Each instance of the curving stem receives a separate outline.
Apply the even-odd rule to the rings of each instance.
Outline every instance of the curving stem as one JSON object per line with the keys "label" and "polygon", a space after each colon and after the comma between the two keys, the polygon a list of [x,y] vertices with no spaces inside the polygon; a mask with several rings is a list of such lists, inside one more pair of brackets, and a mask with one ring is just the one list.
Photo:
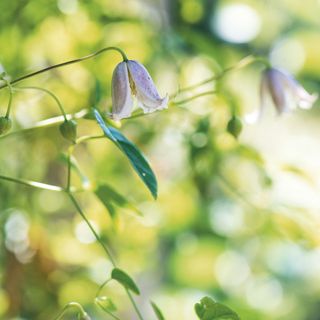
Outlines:
{"label": "curving stem", "polygon": [[[117,47],[106,47],[86,56],[72,60],[53,65],[34,72],[25,75],[11,81],[10,84],[14,84],[26,79],[51,70],[54,69],[77,63],[82,61],[90,59],[107,51],[114,50],[120,53],[124,61],[127,61],[128,59],[124,51]],[[8,86],[8,82],[6,82],[0,86],[0,89],[4,88]]]}

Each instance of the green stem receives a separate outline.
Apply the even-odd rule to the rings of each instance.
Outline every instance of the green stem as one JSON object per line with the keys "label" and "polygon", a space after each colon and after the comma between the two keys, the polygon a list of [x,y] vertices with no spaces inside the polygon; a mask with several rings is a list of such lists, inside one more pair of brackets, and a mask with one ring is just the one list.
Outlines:
{"label": "green stem", "polygon": [[198,88],[198,87],[214,81],[218,81],[228,73],[232,71],[237,70],[241,68],[243,68],[254,62],[260,62],[264,64],[268,67],[270,64],[267,59],[266,59],[262,57],[256,57],[252,55],[249,55],[242,59],[236,64],[223,70],[219,73],[216,75],[206,79],[194,85],[189,86],[178,90],[175,94],[170,95],[170,97],[175,97],[176,95],[186,91],[192,90]]}
{"label": "green stem", "polygon": [[216,94],[217,92],[213,90],[209,91],[203,92],[193,96],[176,102],[172,102],[173,105],[178,105],[186,103],[200,97],[208,95]]}
{"label": "green stem", "polygon": [[27,180],[9,177],[1,175],[0,174],[0,179],[8,181],[13,182],[31,187],[47,190],[60,192],[64,189],[58,186],[46,184],[34,181]]}
{"label": "green stem", "polygon": [[13,90],[11,85],[7,80],[6,84],[7,83],[9,90],[9,97],[7,109],[5,117],[8,118],[9,118],[10,113],[11,109],[12,102],[13,96]]}
{"label": "green stem", "polygon": [[142,315],[137,305],[136,304],[135,300],[134,300],[132,295],[130,291],[126,288],[125,289],[125,290],[135,310],[137,314],[139,319],[142,320],[144,320]]}
{"label": "green stem", "polygon": [[[94,235],[96,239],[102,247],[106,253],[114,268],[115,266],[116,268],[116,263],[109,249],[102,241],[83,211],[79,204],[71,192],[67,192],[68,195],[70,199],[79,213],[87,224],[90,229]],[[126,287],[125,290],[140,320],[144,320],[142,315],[139,309],[130,292]]]}
{"label": "green stem", "polygon": [[113,266],[114,267],[116,267],[116,264],[114,259],[109,249],[102,241],[90,222],[86,216],[84,212],[80,206],[76,199],[71,192],[67,192],[68,195],[70,199],[74,205],[78,212],[87,224],[91,231],[94,235],[96,239],[102,247],[109,259]]}
{"label": "green stem", "polygon": [[[37,129],[42,128],[44,128],[56,125],[61,123],[65,121],[63,116],[57,116],[55,117],[49,118],[45,120],[37,122],[35,126],[28,128],[20,129],[22,130],[13,131],[5,135],[1,136],[0,135],[0,140],[4,138],[6,138],[12,135],[24,133]],[[83,109],[78,112],[74,114],[68,114],[66,115],[68,119],[81,119],[86,117],[89,113],[88,109]]]}
{"label": "green stem", "polygon": [[66,189],[68,193],[70,191],[71,177],[71,155],[69,151],[67,158],[68,165],[67,166],[67,185]]}
{"label": "green stem", "polygon": [[114,319],[118,320],[122,320],[121,319],[108,310],[98,301],[96,301],[96,304],[104,311],[110,316]]}
{"label": "green stem", "polygon": [[73,307],[77,309],[79,309],[78,310],[80,314],[83,318],[87,316],[87,314],[83,308],[79,303],[75,302],[70,302],[65,306],[59,314],[54,320],[58,320],[62,319],[62,318],[65,313],[69,308]]}
{"label": "green stem", "polygon": [[30,90],[36,90],[41,91],[49,95],[54,99],[58,106],[63,116],[65,121],[67,121],[67,116],[65,111],[60,101],[55,94],[54,95],[51,91],[44,88],[32,86],[27,86],[29,87],[15,87],[14,90]]}
{"label": "green stem", "polygon": [[87,136],[83,136],[79,138],[76,140],[76,144],[78,144],[91,140],[105,138],[105,135],[89,135]]}
{"label": "green stem", "polygon": [[239,192],[235,187],[230,184],[230,183],[223,175],[219,174],[217,176],[219,182],[222,187],[223,188],[228,190],[234,197],[235,198],[239,200],[244,204],[251,209],[253,209],[256,211],[261,211],[262,209],[258,207],[249,201],[248,201],[246,197]]}
{"label": "green stem", "polygon": [[[57,64],[50,66],[34,72],[27,74],[16,79],[12,81],[11,80],[11,84],[14,84],[26,79],[51,70],[80,62],[86,60],[90,59],[105,52],[110,50],[114,50],[120,53],[121,54],[124,61],[127,61],[128,59],[126,55],[120,48],[114,47],[107,47],[93,53],[83,57],[77,59],[71,60]],[[1,84],[0,89],[1,89],[8,86],[8,84],[6,83],[2,85]]]}

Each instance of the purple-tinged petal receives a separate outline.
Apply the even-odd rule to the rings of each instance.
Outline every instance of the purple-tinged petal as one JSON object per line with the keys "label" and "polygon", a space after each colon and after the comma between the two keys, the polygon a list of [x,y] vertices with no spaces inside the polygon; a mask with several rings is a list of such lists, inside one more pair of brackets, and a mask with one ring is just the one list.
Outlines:
{"label": "purple-tinged petal", "polygon": [[289,74],[286,74],[284,71],[283,76],[285,77],[286,85],[290,91],[292,97],[298,106],[303,109],[310,109],[316,100],[317,100],[318,96],[317,94],[312,94],[308,93],[298,81]]}
{"label": "purple-tinged petal", "polygon": [[161,98],[152,79],[150,75],[144,66],[138,62],[130,59],[127,63],[131,79],[133,83],[134,88],[134,92],[137,98],[140,107],[147,113],[167,108],[168,97]]}
{"label": "purple-tinged petal", "polygon": [[113,73],[112,80],[112,115],[111,115],[114,120],[121,120],[122,118],[126,118],[130,116],[132,111],[133,106],[133,102],[132,98],[131,93],[128,70],[126,62],[122,62],[118,64]]}
{"label": "purple-tinged petal", "polygon": [[276,69],[268,69],[265,73],[265,75],[267,79],[269,91],[270,94],[273,102],[279,114],[289,111],[288,100],[286,96],[286,83],[287,83],[285,75],[278,70]]}

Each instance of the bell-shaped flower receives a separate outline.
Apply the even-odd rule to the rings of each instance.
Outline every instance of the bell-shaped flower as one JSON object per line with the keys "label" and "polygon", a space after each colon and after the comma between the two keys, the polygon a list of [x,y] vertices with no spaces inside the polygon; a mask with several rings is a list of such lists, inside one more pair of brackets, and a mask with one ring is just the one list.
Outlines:
{"label": "bell-shaped flower", "polygon": [[269,98],[270,97],[279,115],[285,112],[288,112],[297,106],[303,109],[310,109],[318,97],[318,94],[310,94],[294,79],[292,75],[274,68],[269,68],[264,71],[262,77],[260,91],[260,109],[251,114],[246,117],[247,122],[255,122],[261,118]]}
{"label": "bell-shaped flower", "polygon": [[135,96],[139,107],[143,108],[144,113],[148,113],[167,108],[168,100],[168,96],[161,98],[150,75],[144,66],[138,62],[133,60],[127,60],[129,61],[124,61],[118,64],[113,73],[112,82],[112,113],[111,115],[114,120],[120,120],[124,118],[130,117],[133,109],[133,96]]}

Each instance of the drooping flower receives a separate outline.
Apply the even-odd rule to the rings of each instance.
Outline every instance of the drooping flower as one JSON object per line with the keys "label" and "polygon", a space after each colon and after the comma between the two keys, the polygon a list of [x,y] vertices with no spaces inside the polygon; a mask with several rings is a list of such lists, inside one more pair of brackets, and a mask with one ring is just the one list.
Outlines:
{"label": "drooping flower", "polygon": [[288,112],[297,106],[303,109],[310,109],[318,97],[318,94],[310,94],[301,86],[293,76],[284,71],[274,68],[269,68],[264,71],[262,77],[260,91],[260,109],[249,115],[245,118],[249,122],[255,122],[261,118],[268,100],[268,96],[270,97],[279,115],[285,112]]}
{"label": "drooping flower", "polygon": [[168,96],[161,98],[150,75],[144,66],[138,62],[133,60],[127,60],[129,61],[124,61],[118,64],[113,73],[112,82],[112,118],[115,120],[120,120],[128,117],[131,115],[133,107],[133,101],[132,96],[136,97],[139,106],[143,109],[144,113],[148,113],[167,108],[168,100]]}

